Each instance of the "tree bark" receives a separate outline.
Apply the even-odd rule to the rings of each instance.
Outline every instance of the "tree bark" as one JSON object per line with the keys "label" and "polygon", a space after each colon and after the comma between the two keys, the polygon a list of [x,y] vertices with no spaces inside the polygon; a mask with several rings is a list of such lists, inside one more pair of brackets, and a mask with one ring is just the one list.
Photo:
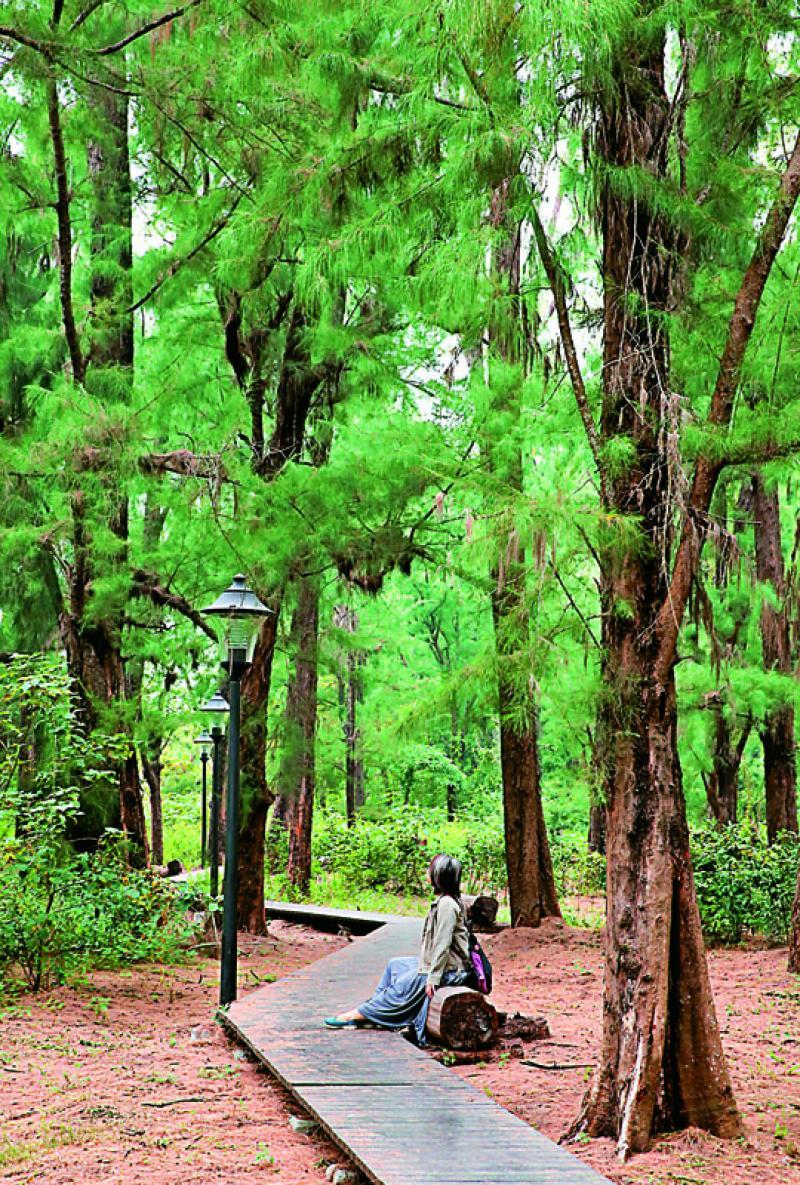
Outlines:
{"label": "tree bark", "polygon": [[532,693],[527,685],[520,692],[520,675],[512,669],[519,648],[510,634],[512,617],[518,612],[516,602],[519,594],[512,582],[522,578],[524,570],[521,560],[519,570],[506,575],[506,585],[492,597],[496,644],[500,668],[498,678],[501,761],[507,873],[512,926],[538,926],[545,916],[561,916],[557,895],[541,800],[536,717]]}
{"label": "tree bark", "polygon": [[239,927],[259,935],[267,932],[264,910],[264,871],[266,820],[273,797],[266,779],[266,716],[279,614],[277,610],[262,623],[257,640],[252,663],[242,682],[242,709],[240,755],[240,789],[239,872],[237,902]]}
{"label": "tree bark", "polygon": [[596,721],[594,735],[588,729],[591,750],[590,789],[590,801],[588,843],[588,850],[595,853],[606,854],[606,805],[603,798],[610,774],[609,763],[611,755],[609,741],[609,726],[607,706],[602,699],[596,711]]}
{"label": "tree bark", "polygon": [[[780,603],[778,609],[765,602],[761,615],[762,652],[764,668],[787,676],[792,675],[792,656],[789,621],[785,603],[787,593],[782,548],[779,495],[777,487],[767,488],[760,472],[753,475],[753,510],[755,525],[756,572],[760,582],[769,585]],[[795,724],[793,703],[788,702],[768,711],[760,732],[763,747],[767,827],[769,842],[773,842],[782,831],[798,832]]]}
{"label": "tree bark", "polygon": [[796,891],[793,905],[789,941],[789,955],[788,968],[789,972],[800,975],[800,865],[798,869]]}
{"label": "tree bark", "polygon": [[[127,497],[118,487],[111,457],[106,468],[102,463],[99,491],[91,500],[79,489],[72,496],[73,559],[69,574],[70,607],[60,623],[69,667],[75,684],[82,724],[87,731],[100,727],[126,736],[131,747],[127,756],[118,762],[114,774],[117,803],[110,790],[82,794],[81,835],[72,837],[83,850],[92,850],[106,827],[120,827],[130,840],[132,860],[146,860],[147,842],[144,809],[131,725],[122,705],[126,699],[126,673],[122,650],[122,623],[116,616],[91,620],[91,583],[96,575],[97,559],[92,546],[92,520],[107,522],[120,543],[119,553],[111,562],[116,565],[127,563],[128,514]],[[83,382],[109,407],[109,421],[114,419],[113,401],[127,401],[131,388],[134,357],[133,322],[129,309],[132,298],[132,218],[127,96],[103,89],[91,97],[96,133],[87,150],[92,199],[89,351],[84,354],[78,339],[72,303],[70,261],[61,259],[62,310],[76,382]],[[59,235],[63,250],[71,250],[68,192],[65,188],[65,157],[54,83],[49,93],[49,110],[58,188]],[[107,452],[101,435],[100,454]]]}
{"label": "tree bark", "polygon": [[152,862],[159,865],[164,863],[164,843],[161,780],[162,769],[160,745],[157,741],[150,751],[142,753],[142,768],[149,792],[151,826],[150,831],[151,855]]}
{"label": "tree bark", "polygon": [[[312,365],[304,337],[306,322],[302,307],[291,304],[291,294],[277,301],[272,320],[265,326],[259,325],[246,337],[241,334],[240,299],[234,292],[231,305],[222,309],[226,354],[249,405],[251,424],[251,463],[254,472],[268,482],[274,479],[288,462],[301,456],[306,438],[306,425],[314,396],[327,373],[323,365]],[[240,869],[237,895],[239,926],[254,933],[265,933],[266,925],[263,903],[266,820],[273,797],[266,780],[266,718],[279,608],[276,604],[276,613],[261,626],[253,662],[242,683]],[[271,333],[279,328],[288,314],[289,319],[275,398],[275,420],[268,444],[264,430],[264,365]]]}
{"label": "tree bark", "polygon": [[[525,550],[512,526],[494,576],[497,583],[491,597],[498,671],[498,701],[507,869],[512,926],[538,926],[544,916],[560,916],[541,798],[536,705],[525,657],[529,635],[526,595],[527,564]],[[492,348],[505,362],[522,366],[525,350],[521,324],[520,278],[521,243],[519,226],[509,214],[510,179],[505,178],[491,196],[491,220],[499,233],[499,244],[493,253],[492,268],[498,290],[498,304],[488,329]],[[517,450],[511,459],[501,458],[487,441],[488,465],[495,478],[503,482],[513,496],[523,493],[522,457]],[[516,423],[520,415],[520,391],[504,392],[497,410]]]}
{"label": "tree bark", "polygon": [[[353,824],[358,810],[364,805],[364,771],[360,748],[360,733],[358,721],[358,706],[363,700],[363,684],[361,674],[363,655],[348,647],[337,673],[339,701],[345,750],[345,794],[346,816],[349,825]],[[345,604],[334,607],[334,626],[352,635],[358,628],[357,614]]]}
{"label": "tree bark", "polygon": [[588,840],[588,851],[595,853],[604,854],[606,850],[605,828],[606,822],[606,813],[605,806],[602,802],[592,801],[590,805]]}
{"label": "tree bark", "polygon": [[[646,1148],[654,1131],[697,1126],[721,1136],[739,1136],[741,1126],[724,1057],[709,981],[689,851],[689,838],[677,745],[677,709],[674,678],[673,622],[659,634],[659,613],[668,603],[673,467],[667,444],[671,412],[664,402],[670,383],[666,317],[672,306],[675,265],[686,250],[679,233],[658,210],[606,181],[599,194],[603,241],[604,333],[602,439],[626,437],[633,449],[629,466],[606,475],[610,509],[639,524],[641,536],[633,546],[623,541],[602,555],[603,685],[610,716],[610,758],[606,783],[607,905],[603,1039],[597,1069],[573,1131],[615,1137],[620,1158]],[[664,85],[662,35],[641,36],[629,44],[613,85],[601,97],[596,149],[613,170],[639,167],[658,177],[666,176],[672,107]]]}
{"label": "tree bark", "polygon": [[287,693],[285,750],[287,763],[282,779],[282,788],[289,804],[289,848],[288,873],[291,883],[302,893],[308,893],[311,875],[311,851],[315,782],[315,745],[317,710],[317,654],[319,607],[319,586],[313,577],[301,577],[298,581],[298,603],[293,616],[291,631],[295,647],[295,662],[293,676]]}
{"label": "tree bark", "polygon": [[717,696],[713,704],[714,726],[713,768],[705,782],[709,811],[716,822],[721,826],[736,822],[738,815],[738,799],[739,775],[746,745],[753,723],[749,717],[743,726],[738,744],[734,744],[732,726],[721,697]]}

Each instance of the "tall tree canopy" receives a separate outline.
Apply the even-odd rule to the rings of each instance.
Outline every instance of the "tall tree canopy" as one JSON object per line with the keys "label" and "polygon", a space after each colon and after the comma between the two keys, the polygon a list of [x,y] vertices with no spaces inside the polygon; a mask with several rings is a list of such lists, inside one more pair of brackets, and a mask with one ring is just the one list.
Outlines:
{"label": "tall tree canopy", "polygon": [[[797,829],[795,706],[798,626],[795,458],[800,442],[800,405],[794,380],[800,265],[794,219],[800,184],[795,16],[791,6],[603,1],[589,5],[466,0],[239,4],[193,0],[159,12],[139,0],[4,4],[0,34],[0,376],[2,644],[9,650],[60,649],[73,684],[80,729],[119,736],[107,778],[87,781],[71,840],[90,849],[109,825],[126,831],[134,860],[159,847],[161,757],[182,711],[216,686],[209,629],[198,610],[240,569],[276,611],[262,627],[243,690],[240,920],[254,931],[263,926],[264,827],[277,790],[289,832],[291,879],[307,888],[314,799],[328,795],[340,765],[349,821],[366,801],[412,801],[418,770],[436,768],[442,807],[455,815],[484,776],[502,803],[513,924],[535,925],[558,910],[545,820],[551,784],[589,763],[608,861],[604,1034],[599,1066],[573,1131],[614,1136],[621,1157],[645,1147],[654,1131],[696,1125],[728,1137],[740,1131],[711,995],[691,864],[686,798],[705,789],[717,820],[736,818],[741,769],[763,762],[763,814],[772,840]],[[800,967],[800,873],[791,959]],[[147,835],[142,778],[150,791],[151,835]]]}

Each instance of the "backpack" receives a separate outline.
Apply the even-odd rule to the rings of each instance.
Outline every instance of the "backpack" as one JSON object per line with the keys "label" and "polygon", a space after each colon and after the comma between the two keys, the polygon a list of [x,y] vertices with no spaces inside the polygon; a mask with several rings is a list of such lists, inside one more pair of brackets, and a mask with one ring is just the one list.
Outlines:
{"label": "backpack", "polygon": [[492,990],[493,973],[491,964],[486,954],[475,935],[470,924],[468,927],[468,938],[470,963],[476,982],[477,990],[486,995],[490,994]]}

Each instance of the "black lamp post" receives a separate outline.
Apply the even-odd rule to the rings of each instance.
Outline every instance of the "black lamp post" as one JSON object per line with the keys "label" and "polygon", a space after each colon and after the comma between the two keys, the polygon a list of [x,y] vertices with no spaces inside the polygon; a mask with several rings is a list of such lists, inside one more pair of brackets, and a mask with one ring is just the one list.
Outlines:
{"label": "black lamp post", "polygon": [[222,618],[225,622],[225,660],[223,665],[229,678],[230,710],[225,862],[223,896],[223,921],[220,996],[220,1004],[224,1006],[234,1001],[237,995],[237,928],[239,793],[239,751],[241,696],[241,679],[250,664],[260,621],[273,612],[249,589],[244,575],[237,575],[227,590],[203,611],[207,614]]}
{"label": "black lamp post", "polygon": [[221,790],[221,747],[225,736],[224,721],[229,709],[228,701],[217,691],[199,710],[209,714],[212,724],[210,730],[213,749],[212,770],[212,785],[210,823],[210,896],[218,897],[219,841],[219,833]]}
{"label": "black lamp post", "polygon": [[201,845],[200,862],[201,868],[205,868],[207,845],[206,841],[207,837],[206,829],[207,813],[207,767],[209,759],[209,750],[213,744],[213,739],[208,733],[204,732],[196,738],[194,743],[201,746],[202,780],[201,807]]}

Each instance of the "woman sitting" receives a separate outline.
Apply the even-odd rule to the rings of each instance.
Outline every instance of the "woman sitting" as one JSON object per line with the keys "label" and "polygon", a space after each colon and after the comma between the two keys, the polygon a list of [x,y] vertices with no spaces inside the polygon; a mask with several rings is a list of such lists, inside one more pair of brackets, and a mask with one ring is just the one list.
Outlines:
{"label": "woman sitting", "polygon": [[355,1009],[324,1020],[329,1028],[352,1028],[364,1023],[387,1029],[402,1030],[410,1027],[419,1045],[425,1045],[425,1030],[429,1004],[438,986],[472,985],[474,976],[471,968],[466,917],[460,897],[461,863],[456,859],[440,853],[432,860],[427,875],[437,896],[424,922],[419,958],[399,957],[390,960],[373,996]]}

